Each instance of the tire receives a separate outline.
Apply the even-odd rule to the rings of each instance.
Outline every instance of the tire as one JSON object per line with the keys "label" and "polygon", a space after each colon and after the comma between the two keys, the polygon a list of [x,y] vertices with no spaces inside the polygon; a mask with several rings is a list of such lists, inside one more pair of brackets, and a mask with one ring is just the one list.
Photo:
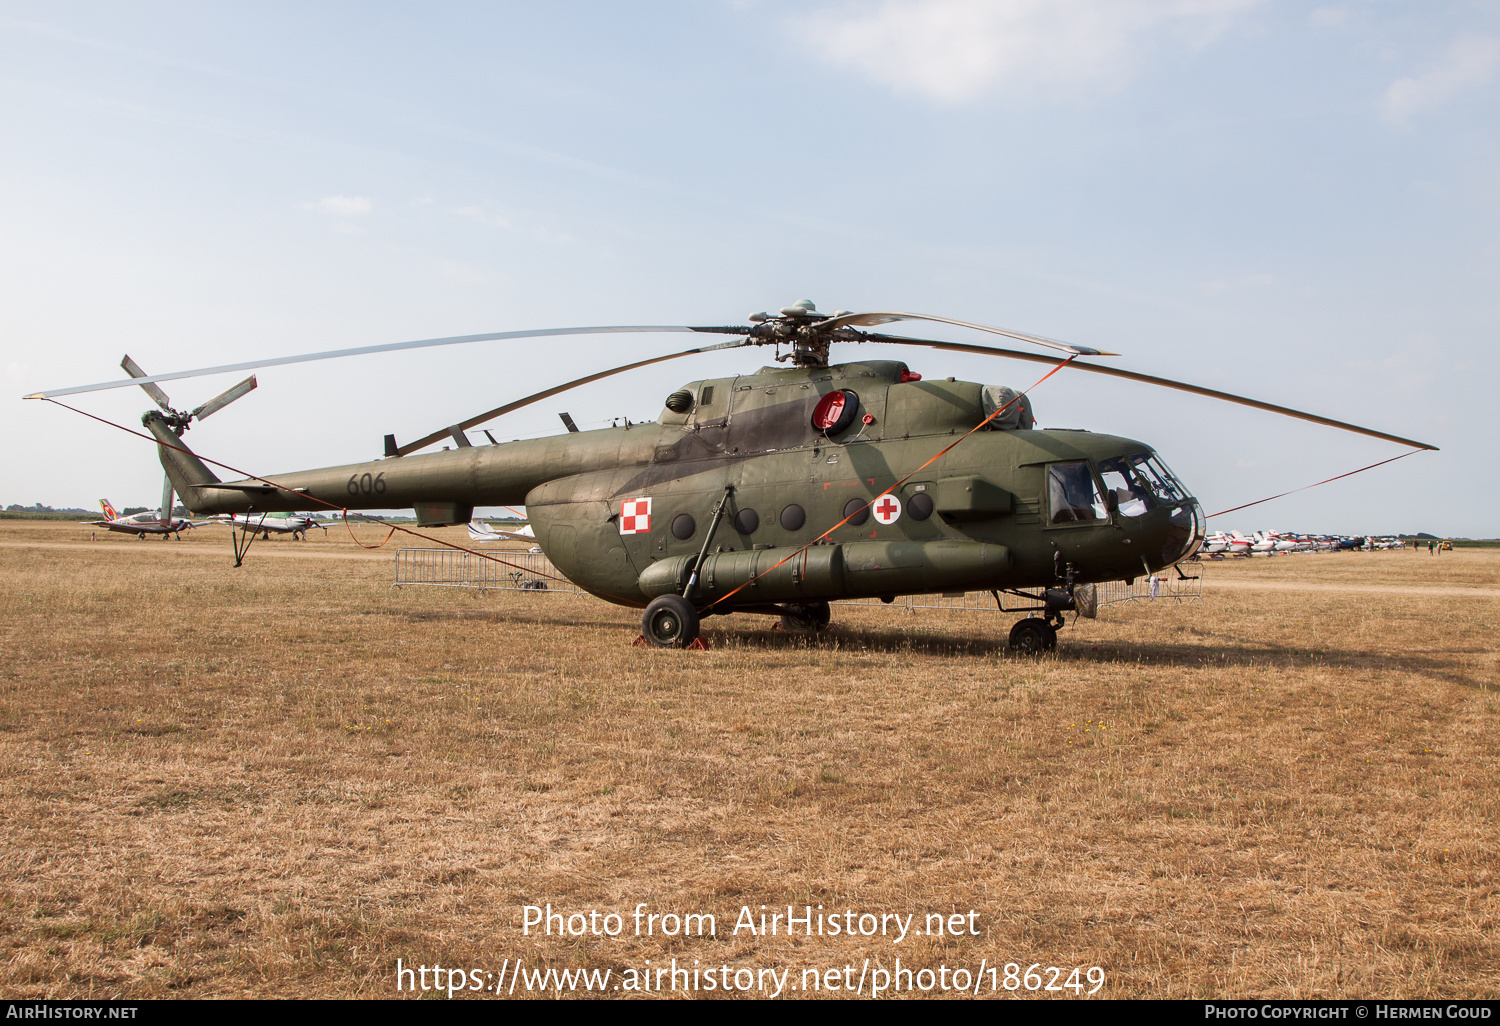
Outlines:
{"label": "tire", "polygon": [[811,603],[784,604],[781,616],[781,625],[784,631],[805,633],[826,629],[831,621],[831,611],[829,605],[825,600]]}
{"label": "tire", "polygon": [[1037,655],[1056,648],[1056,630],[1042,618],[1032,617],[1019,621],[1012,629],[1009,636],[1009,647],[1018,654]]}
{"label": "tire", "polygon": [[696,610],[690,602],[678,595],[668,594],[653,599],[644,611],[642,622],[642,634],[651,646],[667,648],[685,648],[698,637],[700,621]]}

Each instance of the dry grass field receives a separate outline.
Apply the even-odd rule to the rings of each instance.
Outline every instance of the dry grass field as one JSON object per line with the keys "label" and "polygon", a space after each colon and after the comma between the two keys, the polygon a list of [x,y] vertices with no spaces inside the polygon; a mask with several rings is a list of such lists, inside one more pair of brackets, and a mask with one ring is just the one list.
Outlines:
{"label": "dry grass field", "polygon": [[[1328,554],[1212,564],[1201,604],[1113,607],[1064,631],[1056,654],[1035,660],[1006,654],[1007,615],[835,607],[836,630],[815,639],[784,634],[757,616],[709,620],[707,653],[633,648],[639,614],[584,598],[391,587],[391,549],[359,550],[341,530],[306,542],[259,541],[236,570],[223,529],[203,529],[181,542],[90,536],[79,524],[0,522],[0,845],[0,993],[7,997],[397,997],[396,963],[502,974],[508,967],[611,970],[611,985],[646,965],[784,971],[799,989],[807,969],[905,968],[1102,967],[1101,997],[1489,996],[1500,995],[1500,550]],[[742,906],[916,916],[909,936],[762,936],[732,929]],[[620,937],[522,935],[524,905],[623,916]],[[714,913],[716,936],[634,936],[631,914],[643,902],[649,913]],[[928,914],[972,912],[960,936],[918,936]]]}

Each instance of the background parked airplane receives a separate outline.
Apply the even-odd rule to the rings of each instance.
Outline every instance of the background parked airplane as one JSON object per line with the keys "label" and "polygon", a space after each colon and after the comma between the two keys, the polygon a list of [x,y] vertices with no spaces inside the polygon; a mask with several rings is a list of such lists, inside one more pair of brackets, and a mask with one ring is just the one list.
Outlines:
{"label": "background parked airplane", "polygon": [[487,523],[479,519],[474,519],[468,524],[469,535],[472,540],[479,542],[487,542],[507,540],[525,542],[535,544],[536,540],[533,528],[528,524],[515,531],[507,531],[499,530]]}
{"label": "background parked airplane", "polygon": [[223,514],[211,518],[212,522],[226,524],[240,529],[252,535],[258,533],[266,539],[273,533],[282,534],[290,533],[297,540],[305,540],[306,532],[312,527],[319,527],[326,531],[328,524],[309,514],[289,513],[269,513],[249,515]]}
{"label": "background parked airplane", "polygon": [[127,516],[120,515],[107,499],[101,499],[100,504],[107,519],[88,523],[92,526],[102,526],[111,531],[130,534],[143,538],[147,535],[159,535],[165,538],[170,535],[180,537],[180,530],[196,527],[196,522],[183,518],[172,518],[169,513],[148,511]]}

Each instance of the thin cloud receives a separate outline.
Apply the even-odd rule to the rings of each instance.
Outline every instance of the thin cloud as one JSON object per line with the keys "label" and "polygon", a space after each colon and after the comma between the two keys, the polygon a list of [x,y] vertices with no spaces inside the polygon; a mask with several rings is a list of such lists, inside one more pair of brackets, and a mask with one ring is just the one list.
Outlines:
{"label": "thin cloud", "polygon": [[1317,28],[1323,28],[1339,30],[1349,28],[1353,21],[1352,11],[1344,7],[1323,7],[1313,10],[1309,16],[1309,23]]}
{"label": "thin cloud", "polygon": [[960,103],[994,91],[1028,97],[1039,94],[1073,96],[1112,92],[1126,85],[1157,38],[1168,33],[1189,48],[1205,46],[1224,32],[1236,15],[1258,4],[1261,0],[886,0],[877,6],[851,5],[830,9],[796,20],[798,35],[831,61],[853,68],[900,92],[913,93],[939,102]]}
{"label": "thin cloud", "polygon": [[1236,279],[1220,278],[1204,283],[1201,287],[1204,293],[1211,296],[1216,296],[1231,292],[1237,292],[1271,285],[1275,282],[1272,276],[1265,274],[1253,274]]}
{"label": "thin cloud", "polygon": [[338,217],[349,217],[362,216],[370,213],[373,207],[372,201],[364,197],[348,197],[340,195],[326,197],[313,203],[304,204],[302,208],[323,214]]}
{"label": "thin cloud", "polygon": [[512,221],[502,215],[491,212],[480,206],[453,207],[453,213],[487,226],[504,229],[509,229],[513,227]]}
{"label": "thin cloud", "polygon": [[1491,36],[1463,36],[1453,42],[1443,60],[1422,75],[1400,78],[1387,89],[1382,102],[1382,113],[1388,122],[1400,126],[1408,126],[1414,116],[1435,109],[1461,93],[1482,86],[1490,81],[1500,63],[1500,40]]}

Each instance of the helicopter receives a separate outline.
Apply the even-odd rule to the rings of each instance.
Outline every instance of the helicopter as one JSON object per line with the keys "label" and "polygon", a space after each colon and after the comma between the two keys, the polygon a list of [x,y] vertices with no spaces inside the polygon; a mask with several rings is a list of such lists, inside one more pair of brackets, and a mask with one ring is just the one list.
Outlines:
{"label": "helicopter", "polygon": [[[1192,557],[1206,540],[1203,507],[1149,444],[1085,430],[1038,429],[1029,395],[1007,387],[954,380],[928,381],[898,360],[830,363],[832,344],[900,344],[1039,363],[1145,382],[1250,406],[1423,449],[1428,444],[1256,400],[1078,359],[1116,355],[1039,336],[945,317],[895,312],[825,314],[803,299],[774,313],[751,314],[748,325],[556,328],[421,340],[207,368],[33,394],[38,398],[295,362],[496,339],[617,332],[688,332],[739,337],[592,373],[480,414],[403,445],[387,434],[381,460],[223,483],[183,441],[185,418],[152,410],[143,415],[170,482],[194,514],[263,514],[320,504],[346,510],[411,507],[420,528],[468,524],[476,506],[525,504],[540,547],[560,573],[599,599],[642,609],[642,638],[653,647],[684,648],[696,643],[705,617],[736,613],[777,615],[787,629],[816,630],[829,626],[831,600],[989,590],[1001,611],[1027,614],[1010,629],[1009,647],[1028,654],[1053,649],[1068,611],[1092,617],[1098,583],[1150,576]],[[657,421],[581,431],[564,414],[565,434],[476,446],[465,432],[491,419],[582,384],[659,362],[716,350],[770,345],[780,364],[730,377],[695,380],[667,395]],[[954,325],[1023,341],[1061,355],[871,332],[860,329],[911,319]],[[454,447],[418,455],[416,451],[448,438]]]}

